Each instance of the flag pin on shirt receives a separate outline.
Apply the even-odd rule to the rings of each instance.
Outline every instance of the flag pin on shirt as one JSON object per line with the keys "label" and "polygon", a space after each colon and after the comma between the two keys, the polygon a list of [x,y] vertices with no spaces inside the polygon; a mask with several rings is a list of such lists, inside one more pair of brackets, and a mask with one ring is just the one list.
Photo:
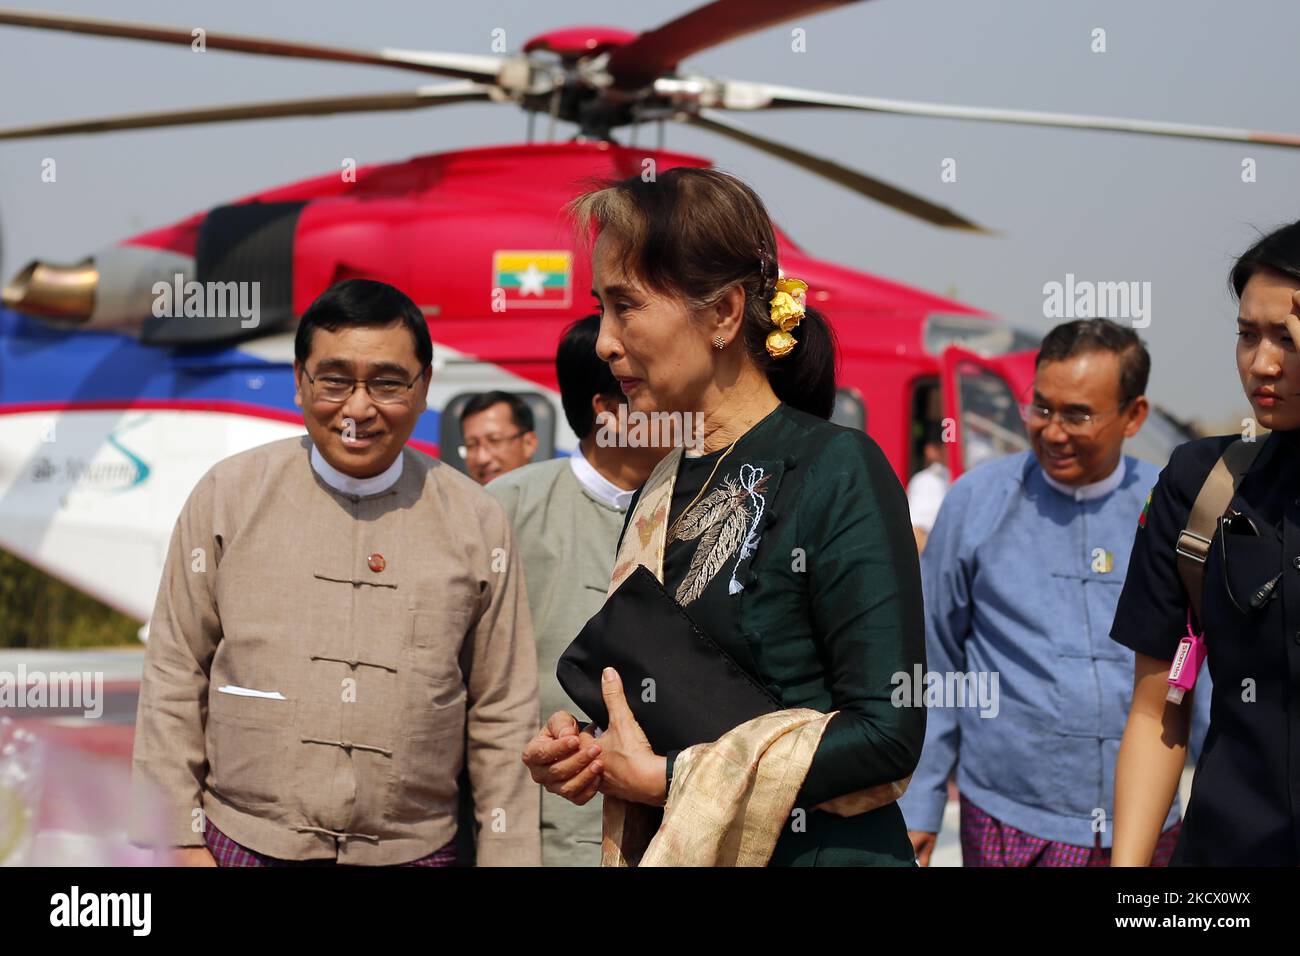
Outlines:
{"label": "flag pin on shirt", "polygon": [[368,566],[371,571],[377,573],[382,572],[386,566],[386,561],[382,554],[376,552],[369,555],[367,559]]}

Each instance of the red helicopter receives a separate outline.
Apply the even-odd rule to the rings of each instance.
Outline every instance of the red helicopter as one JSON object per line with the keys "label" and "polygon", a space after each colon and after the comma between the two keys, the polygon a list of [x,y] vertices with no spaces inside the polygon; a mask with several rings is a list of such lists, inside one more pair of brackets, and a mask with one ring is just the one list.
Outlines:
{"label": "red helicopter", "polygon": [[[560,414],[553,362],[558,335],[569,322],[591,312],[589,263],[559,211],[592,181],[709,164],[704,158],[617,142],[616,131],[684,122],[752,147],[935,226],[979,232],[982,228],[952,210],[833,161],[750,132],[729,119],[734,112],[819,108],[1296,146],[1300,137],[1184,124],[910,102],[715,78],[682,70],[681,61],[729,39],[849,3],[823,0],[715,0],[644,34],[603,27],[575,27],[537,35],[517,53],[489,56],[402,50],[368,51],[50,14],[0,10],[0,27],[50,30],[267,56],[389,67],[450,78],[451,82],[388,94],[348,95],[75,121],[0,130],[0,141],[314,115],[431,108],[466,102],[511,103],[530,116],[529,143],[422,156],[403,162],[340,170],[242,198],[124,241],[70,266],[31,262],[5,285],[0,313],[0,546],[141,620],[148,618],[170,528],[193,483],[215,460],[303,428],[292,398],[292,331],[298,315],[330,283],[353,277],[379,278],[403,289],[424,309],[435,345],[435,381],[413,444],[460,466],[458,410],[470,394],[496,387],[524,393],[537,413],[541,457],[569,450],[577,443]],[[965,304],[809,256],[778,230],[780,268],[809,282],[813,302],[835,322],[841,347],[841,387],[835,420],[870,431],[904,481],[923,465],[927,425],[948,423],[947,461],[954,477],[981,458],[1027,447],[1018,407],[1031,385],[1036,338]],[[1130,452],[1161,463],[1188,431],[1158,409]],[[531,141],[536,117],[576,124],[579,133],[568,143]]]}

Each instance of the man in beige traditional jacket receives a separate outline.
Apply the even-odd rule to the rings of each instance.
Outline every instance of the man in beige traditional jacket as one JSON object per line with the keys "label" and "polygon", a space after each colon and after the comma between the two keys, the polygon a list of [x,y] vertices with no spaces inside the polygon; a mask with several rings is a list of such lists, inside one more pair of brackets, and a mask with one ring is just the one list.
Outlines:
{"label": "man in beige traditional jacket", "polygon": [[169,808],[164,821],[136,820],[135,838],[161,830],[184,864],[272,865],[284,861],[444,865],[454,860],[458,775],[466,762],[474,796],[479,865],[539,865],[538,790],[517,756],[534,733],[537,710],[536,662],[526,594],[511,529],[499,504],[458,471],[405,447],[430,385],[431,342],[422,314],[407,296],[381,283],[352,279],[328,289],[304,314],[297,332],[295,378],[309,436],[275,442],[219,462],[201,479],[179,517],[170,545],[146,651],[133,760],[138,783],[160,791]]}

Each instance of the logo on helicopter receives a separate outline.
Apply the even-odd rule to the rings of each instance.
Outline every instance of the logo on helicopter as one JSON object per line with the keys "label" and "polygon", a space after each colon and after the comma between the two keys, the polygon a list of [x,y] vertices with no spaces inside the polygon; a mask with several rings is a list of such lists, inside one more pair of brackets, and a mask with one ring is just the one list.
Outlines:
{"label": "logo on helicopter", "polygon": [[115,492],[127,491],[142,485],[150,475],[152,469],[139,455],[121,443],[119,435],[148,421],[148,415],[118,427],[104,437],[105,442],[124,457],[126,461],[97,461],[94,455],[83,456],[71,455],[61,458],[42,456],[34,461],[30,474],[31,482],[42,484],[56,482],[78,487]]}

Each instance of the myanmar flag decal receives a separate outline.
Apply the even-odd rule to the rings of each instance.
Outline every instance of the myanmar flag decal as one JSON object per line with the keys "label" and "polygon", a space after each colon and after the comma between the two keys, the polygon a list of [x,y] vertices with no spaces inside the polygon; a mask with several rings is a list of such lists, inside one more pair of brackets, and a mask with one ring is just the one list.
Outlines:
{"label": "myanmar flag decal", "polygon": [[493,287],[502,291],[504,308],[567,308],[571,302],[571,253],[563,250],[496,250],[493,256]]}
{"label": "myanmar flag decal", "polygon": [[1153,493],[1153,491],[1149,493],[1139,519],[1138,526],[1140,529],[1145,527]]}

